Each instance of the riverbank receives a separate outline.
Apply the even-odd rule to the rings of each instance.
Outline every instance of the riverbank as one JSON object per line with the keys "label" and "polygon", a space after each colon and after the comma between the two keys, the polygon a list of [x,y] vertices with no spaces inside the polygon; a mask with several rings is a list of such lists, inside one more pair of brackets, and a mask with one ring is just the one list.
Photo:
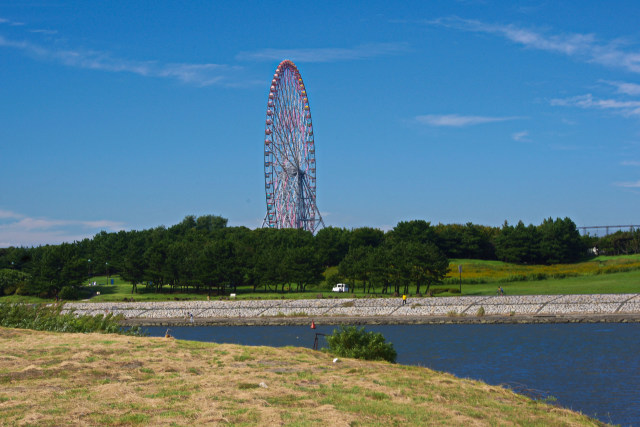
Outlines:
{"label": "riverbank", "polygon": [[310,325],[312,320],[316,326],[327,325],[403,325],[426,324],[538,324],[561,323],[640,323],[640,314],[614,314],[610,315],[584,314],[573,315],[507,316],[475,316],[471,317],[463,316],[393,316],[389,317],[373,316],[358,316],[346,317],[342,316],[330,317],[258,317],[228,318],[195,318],[192,323],[190,319],[160,318],[149,319],[141,318],[135,318],[125,319],[125,326],[299,326]]}
{"label": "riverbank", "polygon": [[324,298],[304,300],[238,300],[101,303],[65,303],[64,311],[73,310],[77,313],[93,315],[109,313],[122,314],[129,325],[178,325],[182,324],[215,325],[267,325],[308,324],[312,318],[316,323],[333,324],[400,324],[431,323],[540,323],[563,322],[640,322],[640,294],[600,294],[596,295],[533,295],[511,296],[473,296],[424,298],[409,298],[405,305],[400,298],[364,298],[340,299]]}
{"label": "riverbank", "polygon": [[56,425],[136,425],[207,425],[230,424],[259,425],[397,425],[540,425],[603,426],[601,422],[569,410],[533,400],[502,388],[421,367],[347,359],[334,360],[332,355],[308,349],[247,346],[116,335],[56,333],[0,328],[0,385],[0,418],[5,424]]}

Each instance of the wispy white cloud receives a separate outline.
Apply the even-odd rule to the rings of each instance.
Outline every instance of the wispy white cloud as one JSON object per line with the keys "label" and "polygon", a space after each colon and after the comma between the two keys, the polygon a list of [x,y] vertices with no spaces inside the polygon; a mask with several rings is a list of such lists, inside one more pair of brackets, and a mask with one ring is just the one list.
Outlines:
{"label": "wispy white cloud", "polygon": [[18,219],[24,217],[23,215],[10,211],[0,209],[0,219]]}
{"label": "wispy white cloud", "polygon": [[554,106],[558,106],[577,107],[585,109],[593,109],[610,110],[615,113],[627,117],[640,115],[640,101],[624,101],[613,99],[600,99],[594,98],[592,94],[586,94],[577,96],[565,98],[551,99],[550,104]]}
{"label": "wispy white cloud", "polygon": [[640,188],[640,180],[633,182],[617,182],[613,184],[616,186],[626,188]]}
{"label": "wispy white cloud", "polygon": [[601,80],[601,81],[617,88],[616,92],[622,94],[634,96],[640,95],[640,84],[631,83],[627,82],[613,81]]}
{"label": "wispy white cloud", "polygon": [[235,84],[234,73],[241,69],[241,67],[218,64],[162,63],[155,61],[144,61],[130,60],[114,57],[108,53],[99,51],[76,49],[62,49],[43,46],[26,41],[10,40],[0,35],[0,47],[16,49],[36,59],[54,62],[71,67],[109,72],[126,72],[148,77],[172,78],[185,83],[200,86],[207,86],[216,84],[229,85]]}
{"label": "wispy white cloud", "polygon": [[623,161],[622,160],[621,165],[626,166],[640,166],[640,161]]}
{"label": "wispy white cloud", "polygon": [[393,55],[403,53],[409,50],[408,44],[404,43],[380,43],[376,44],[365,44],[350,48],[309,48],[287,49],[276,49],[270,48],[249,52],[241,52],[236,55],[236,59],[242,61],[279,61],[284,58],[288,58],[294,61],[305,62],[331,62],[355,60],[360,60],[375,57]]}
{"label": "wispy white cloud", "polygon": [[419,123],[432,126],[449,127],[462,127],[481,124],[507,121],[520,119],[523,117],[501,117],[479,116],[463,116],[456,114],[451,114],[447,115],[424,115],[418,116],[414,119]]}
{"label": "wispy white cloud", "polygon": [[[35,59],[53,62],[71,67],[117,73],[131,73],[146,77],[171,78],[189,84],[200,86],[220,85],[227,86],[244,86],[257,83],[240,77],[245,67],[235,65],[208,63],[203,64],[183,63],[164,63],[152,60],[144,61],[117,57],[107,52],[88,49],[66,48],[23,40],[10,39],[0,35],[0,47],[15,49]],[[377,43],[360,45],[352,48],[266,49],[249,52],[241,52],[236,55],[236,60],[247,61],[279,61],[285,58],[303,62],[329,62],[366,59],[374,57],[398,54],[408,51],[410,46],[406,43]],[[25,32],[47,35],[57,34],[57,30],[47,29],[27,29]],[[0,17],[0,24],[13,25],[23,24]]]}
{"label": "wispy white cloud", "polygon": [[[122,223],[107,220],[91,221],[65,220],[61,220],[42,218],[35,218],[25,217],[21,216],[20,220],[9,225],[9,226],[18,228],[29,231],[32,230],[44,230],[59,227],[72,226],[86,228],[97,228],[116,231],[121,229]],[[0,229],[7,226],[6,224],[4,225],[0,225]]]}
{"label": "wispy white cloud", "polygon": [[498,24],[491,24],[476,20],[465,19],[457,17],[448,17],[425,22],[430,25],[438,25],[465,31],[493,34],[503,37],[513,42],[529,48],[553,52],[573,57],[591,63],[595,63],[614,68],[621,68],[636,73],[640,73],[640,51],[625,48],[629,46],[619,39],[608,41],[601,41],[593,34],[568,33],[560,34],[554,34],[544,30],[521,27],[513,24],[502,25]]}
{"label": "wispy white cloud", "polygon": [[4,210],[0,210],[0,247],[15,246],[27,246],[47,244],[55,244],[77,240],[89,237],[102,230],[113,232],[124,229],[124,224],[116,221],[106,220],[87,221],[30,217],[22,214]]}
{"label": "wispy white cloud", "polygon": [[529,136],[529,131],[525,130],[524,131],[518,132],[512,134],[512,139],[519,142],[528,142],[531,140],[527,137]]}
{"label": "wispy white cloud", "polygon": [[57,30],[39,29],[31,29],[33,30],[29,30],[29,32],[38,34],[53,35],[57,34],[58,32]]}
{"label": "wispy white cloud", "polygon": [[25,24],[26,23],[10,20],[11,19],[1,18],[0,16],[0,24],[6,24],[12,26],[24,26]]}

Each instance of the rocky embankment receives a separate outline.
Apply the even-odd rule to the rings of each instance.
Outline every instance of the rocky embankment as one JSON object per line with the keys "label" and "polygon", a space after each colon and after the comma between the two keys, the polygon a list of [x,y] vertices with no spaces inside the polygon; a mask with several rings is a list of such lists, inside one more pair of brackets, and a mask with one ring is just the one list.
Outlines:
{"label": "rocky embankment", "polygon": [[640,294],[600,294],[596,295],[537,295],[515,296],[473,296],[422,298],[409,298],[404,306],[400,298],[322,298],[306,300],[235,300],[99,303],[65,303],[65,310],[73,310],[77,313],[94,315],[108,313],[123,314],[128,324],[148,325],[189,324],[232,324],[236,325],[285,324],[308,324],[314,318],[316,323],[333,324],[345,323],[358,324],[461,323],[522,323],[577,322],[640,322]]}

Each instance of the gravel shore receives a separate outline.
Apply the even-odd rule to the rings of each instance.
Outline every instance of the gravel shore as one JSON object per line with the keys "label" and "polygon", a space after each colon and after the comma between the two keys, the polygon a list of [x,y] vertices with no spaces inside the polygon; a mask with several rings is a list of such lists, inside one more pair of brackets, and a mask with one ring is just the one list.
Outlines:
{"label": "gravel shore", "polygon": [[[615,322],[640,321],[640,294],[598,294],[594,295],[536,295],[514,296],[472,296],[423,298],[409,297],[405,306],[400,298],[366,298],[340,299],[324,298],[305,300],[229,300],[103,303],[66,303],[63,309],[91,315],[108,313],[123,314],[128,324],[147,325],[192,324],[190,314],[194,317],[193,324],[227,324],[231,325],[278,324],[308,324],[310,317],[323,324],[355,323],[359,324],[426,323],[521,323],[587,321],[608,321]],[[480,317],[479,312],[485,311]]]}

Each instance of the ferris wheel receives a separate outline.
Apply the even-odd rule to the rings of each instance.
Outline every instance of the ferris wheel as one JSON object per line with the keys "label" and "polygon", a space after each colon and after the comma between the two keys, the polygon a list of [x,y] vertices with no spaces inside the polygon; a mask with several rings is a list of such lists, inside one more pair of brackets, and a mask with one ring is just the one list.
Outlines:
{"label": "ferris wheel", "polygon": [[277,67],[272,80],[269,93],[266,120],[264,152],[265,191],[266,197],[267,211],[262,227],[279,228],[298,228],[314,232],[324,224],[316,204],[316,169],[314,135],[307,93],[299,71],[292,61],[284,60]]}

